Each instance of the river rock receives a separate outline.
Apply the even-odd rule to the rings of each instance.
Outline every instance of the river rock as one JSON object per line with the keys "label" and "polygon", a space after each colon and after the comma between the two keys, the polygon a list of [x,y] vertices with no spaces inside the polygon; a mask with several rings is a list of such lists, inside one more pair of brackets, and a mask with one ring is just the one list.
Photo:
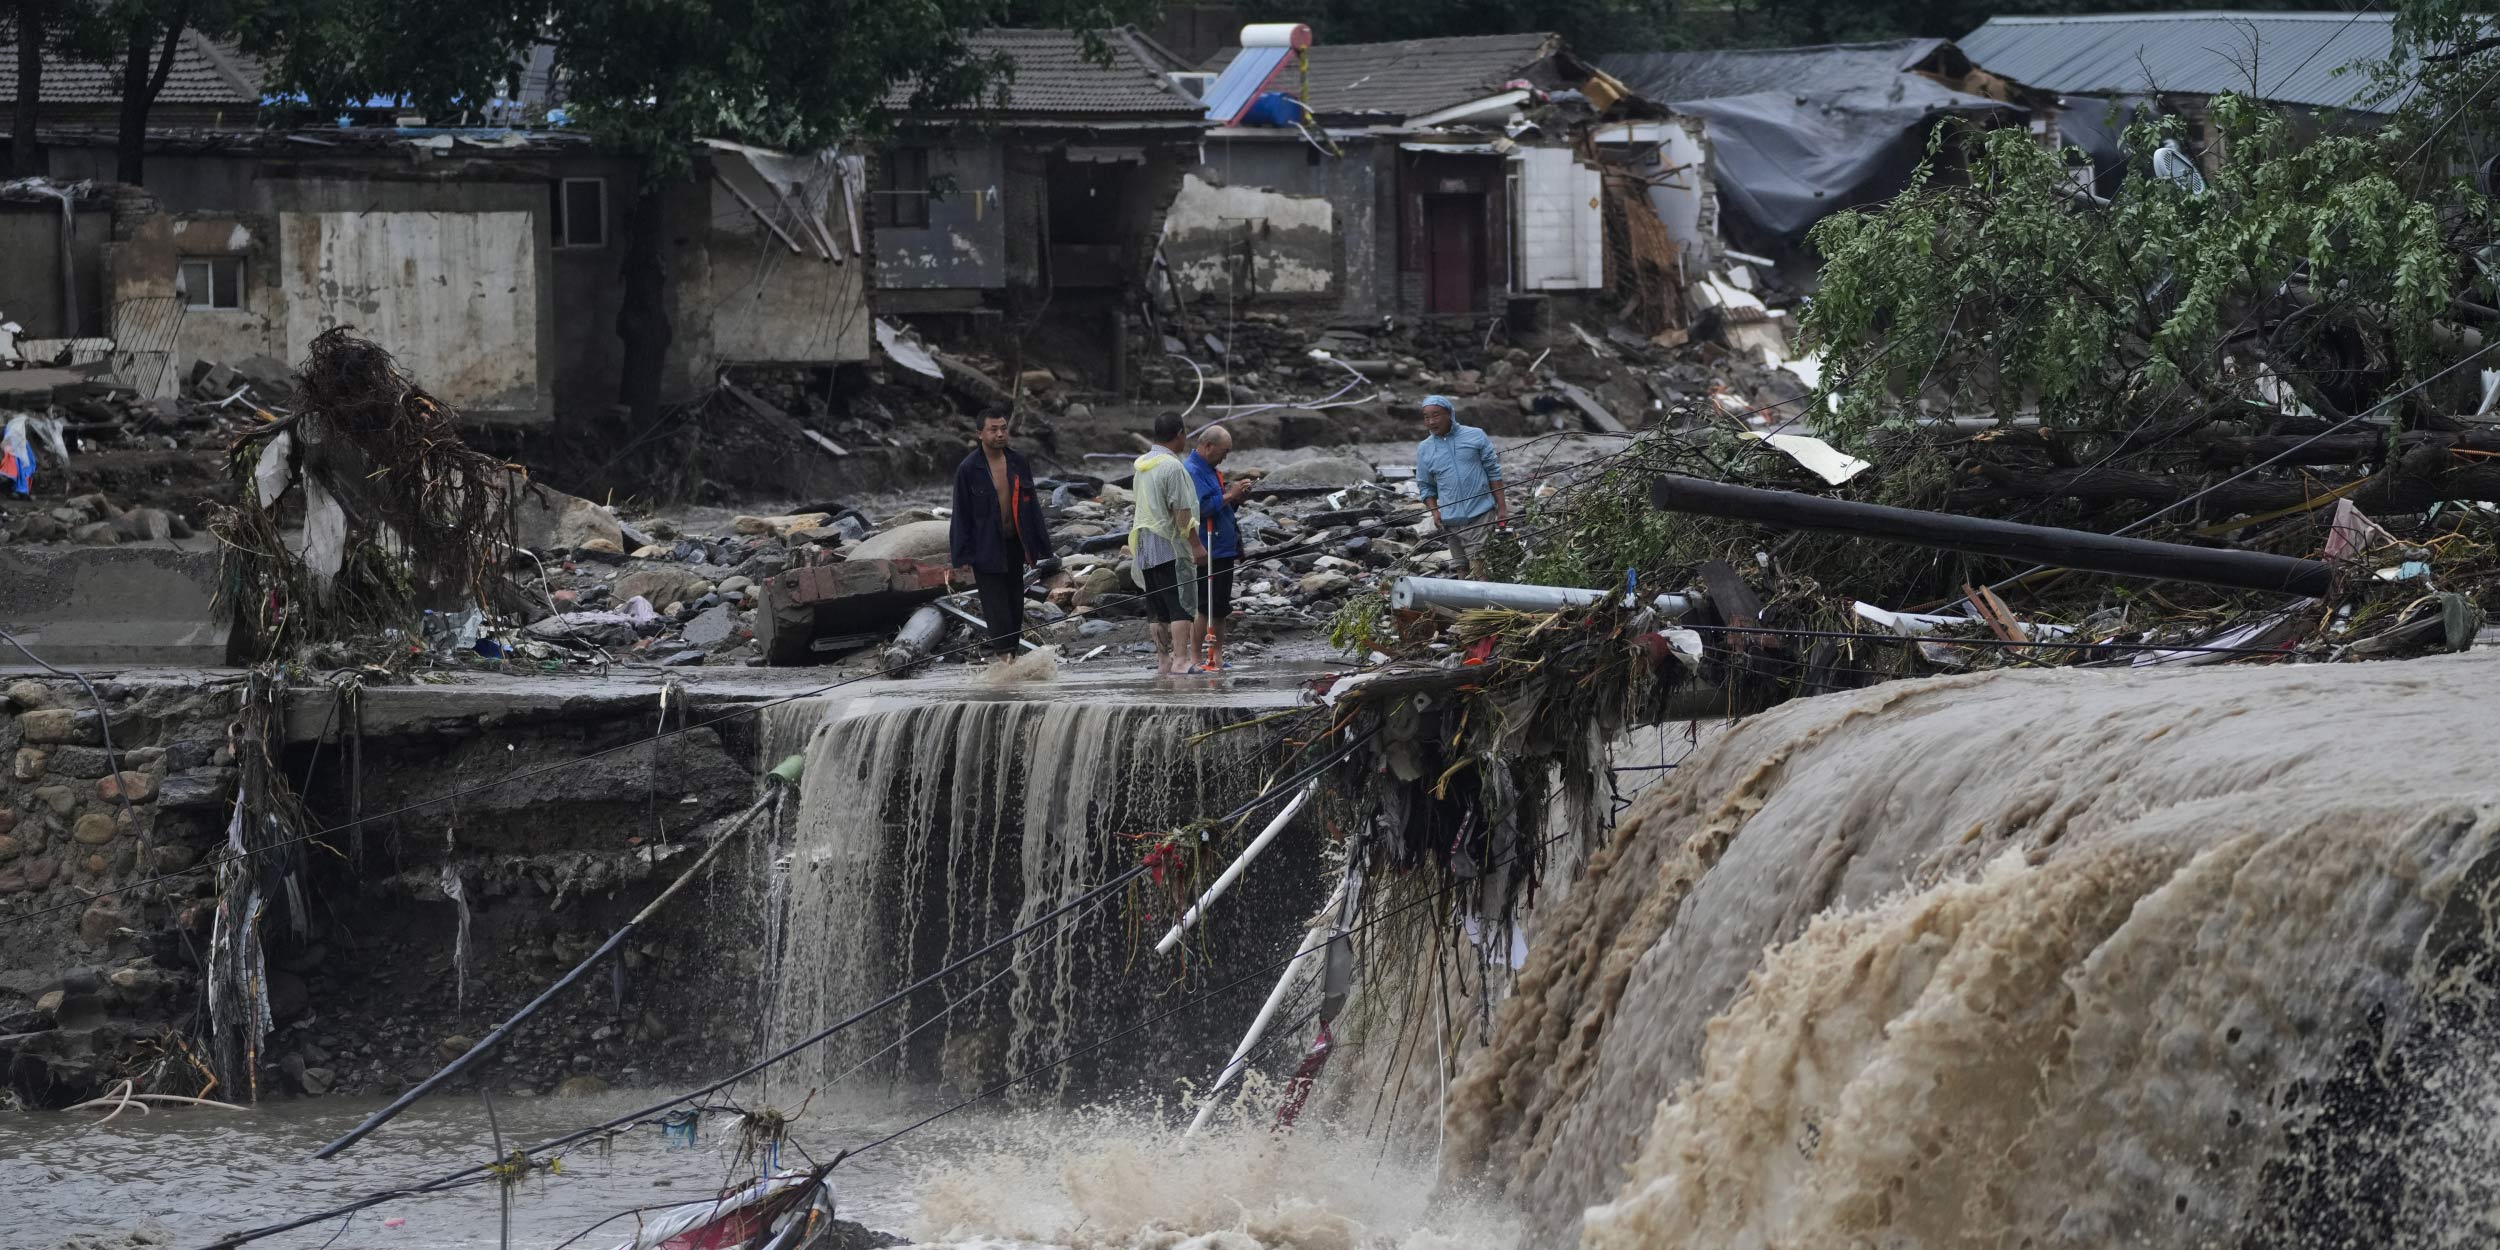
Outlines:
{"label": "river rock", "polygon": [[737,632],[734,610],[726,605],[709,608],[686,624],[682,634],[684,641],[691,645],[707,649],[727,641]]}
{"label": "river rock", "polygon": [[608,1083],[598,1076],[587,1074],[578,1074],[566,1078],[557,1085],[554,1092],[557,1097],[570,1098],[580,1098],[591,1097],[606,1093],[609,1089]]}
{"label": "river rock", "polygon": [[149,773],[136,771],[124,771],[105,777],[97,782],[96,789],[99,799],[108,802],[115,802],[125,799],[136,804],[151,801],[157,793],[157,779]]}
{"label": "river rock", "polygon": [[1121,579],[1116,569],[1109,566],[1099,566],[1087,572],[1083,582],[1077,588],[1073,598],[1074,606],[1081,609],[1091,607],[1118,591]]}
{"label": "river rock", "polygon": [[439,1060],[446,1065],[466,1053],[476,1045],[476,1039],[466,1035],[455,1034],[442,1037],[436,1045],[435,1052]]}
{"label": "river rock", "polygon": [[1350,588],[1352,580],[1347,574],[1333,570],[1322,570],[1303,577],[1298,584],[1299,593],[1308,598],[1319,598],[1341,593]]}
{"label": "river rock", "polygon": [[309,1066],[304,1068],[301,1074],[301,1081],[304,1093],[310,1096],[317,1096],[328,1093],[335,1082],[335,1074],[331,1068]]}
{"label": "river rock", "polygon": [[924,560],[943,560],[948,558],[951,539],[951,522],[943,519],[909,523],[867,538],[846,554],[852,560],[906,558]]}
{"label": "river rock", "polygon": [[22,713],[19,719],[19,726],[24,740],[33,743],[72,743],[91,744],[100,741],[100,723],[93,711],[73,708],[49,708]]}
{"label": "river rock", "polygon": [[38,802],[49,808],[55,816],[67,817],[77,808],[78,795],[68,786],[55,784],[39,787],[32,791],[32,797]]}
{"label": "river rock", "polygon": [[80,817],[74,826],[72,836],[79,843],[90,846],[100,846],[110,844],[118,833],[112,816],[99,812],[90,812]]}

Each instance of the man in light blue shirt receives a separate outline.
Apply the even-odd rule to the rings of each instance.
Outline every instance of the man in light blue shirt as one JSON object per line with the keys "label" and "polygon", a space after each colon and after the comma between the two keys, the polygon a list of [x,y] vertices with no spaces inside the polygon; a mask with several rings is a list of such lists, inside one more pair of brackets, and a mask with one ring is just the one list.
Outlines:
{"label": "man in light blue shirt", "polygon": [[1480,548],[1488,527],[1508,528],[1508,510],[1497,453],[1488,436],[1480,428],[1455,423],[1453,401],[1434,394],[1423,399],[1422,416],[1429,433],[1416,447],[1416,478],[1419,497],[1427,505],[1457,564],[1478,580],[1486,575]]}

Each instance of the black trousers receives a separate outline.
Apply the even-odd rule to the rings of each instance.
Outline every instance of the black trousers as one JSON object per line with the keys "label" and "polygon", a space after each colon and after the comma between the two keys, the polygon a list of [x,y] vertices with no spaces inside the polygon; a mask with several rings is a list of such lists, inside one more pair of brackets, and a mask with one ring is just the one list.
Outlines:
{"label": "black trousers", "polygon": [[1024,615],[1023,578],[1021,573],[993,573],[976,570],[974,578],[981,605],[981,614],[988,630],[987,649],[995,654],[1013,655],[1018,652],[1022,638]]}

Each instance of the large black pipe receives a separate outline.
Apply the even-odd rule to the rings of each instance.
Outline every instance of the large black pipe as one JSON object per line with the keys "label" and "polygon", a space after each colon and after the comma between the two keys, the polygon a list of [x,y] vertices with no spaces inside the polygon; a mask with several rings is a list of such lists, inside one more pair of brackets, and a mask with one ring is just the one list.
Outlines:
{"label": "large black pipe", "polygon": [[1652,483],[1652,502],[1662,510],[1754,522],[1783,528],[1825,531],[2087,571],[2316,597],[2328,595],[2334,570],[2327,562],[2262,553],[2201,547],[1830,499],[1806,494],[1729,485],[1680,475],[1662,475]]}

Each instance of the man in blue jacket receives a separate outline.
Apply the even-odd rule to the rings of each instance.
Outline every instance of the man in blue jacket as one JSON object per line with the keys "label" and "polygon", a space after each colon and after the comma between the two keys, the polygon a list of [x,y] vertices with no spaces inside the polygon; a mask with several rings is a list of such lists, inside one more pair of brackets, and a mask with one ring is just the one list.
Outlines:
{"label": "man in blue jacket", "polygon": [[982,420],[978,445],[958,466],[953,486],[950,547],[955,576],[972,582],[978,591],[983,619],[988,629],[987,649],[994,656],[1013,657],[1023,641],[1025,569],[1049,557],[1052,550],[1028,461],[1009,447],[1010,417],[993,411]]}
{"label": "man in blue jacket", "polygon": [[1233,438],[1223,426],[1211,425],[1200,432],[1184,464],[1194,484],[1199,501],[1203,542],[1209,554],[1198,599],[1200,634],[1207,639],[1206,668],[1212,672],[1228,667],[1221,654],[1231,606],[1235,569],[1240,553],[1235,507],[1249,491],[1248,482],[1225,483],[1218,468],[1232,448]]}
{"label": "man in blue jacket", "polygon": [[1435,394],[1424,399],[1421,411],[1428,433],[1416,450],[1416,479],[1419,497],[1427,506],[1457,563],[1471,576],[1482,580],[1486,571],[1481,551],[1490,527],[1508,527],[1508,506],[1502,490],[1502,473],[1495,448],[1481,428],[1455,423],[1453,401]]}

